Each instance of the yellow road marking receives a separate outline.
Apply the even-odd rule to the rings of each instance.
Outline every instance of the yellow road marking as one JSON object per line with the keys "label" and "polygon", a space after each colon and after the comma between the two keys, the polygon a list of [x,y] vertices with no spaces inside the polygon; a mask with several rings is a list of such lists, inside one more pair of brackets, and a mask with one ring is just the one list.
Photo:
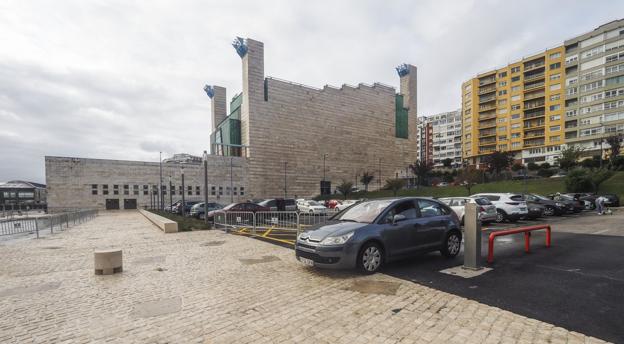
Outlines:
{"label": "yellow road marking", "polygon": [[264,237],[268,237],[266,236],[271,233],[271,231],[276,227],[274,226],[271,227],[261,235]]}
{"label": "yellow road marking", "polygon": [[245,227],[241,229],[240,228],[239,232],[244,233],[246,232],[247,228]]}

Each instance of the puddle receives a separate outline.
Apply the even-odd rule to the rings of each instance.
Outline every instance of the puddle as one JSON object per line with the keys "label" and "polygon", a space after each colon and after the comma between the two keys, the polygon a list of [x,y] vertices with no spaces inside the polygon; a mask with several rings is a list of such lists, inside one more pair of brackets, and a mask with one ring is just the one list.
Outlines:
{"label": "puddle", "polygon": [[278,261],[280,261],[279,257],[273,256],[264,256],[261,258],[255,259],[251,258],[247,259],[239,259],[240,262],[244,265],[251,265],[263,263]]}
{"label": "puddle", "polygon": [[207,247],[220,246],[224,244],[226,242],[224,241],[208,241],[210,242],[205,242],[199,245],[202,246]]}
{"label": "puddle", "polygon": [[350,287],[343,289],[345,290],[354,291],[366,294],[395,295],[401,283],[397,282],[379,281],[369,280],[355,280]]}
{"label": "puddle", "polygon": [[165,262],[166,256],[151,256],[149,257],[145,257],[134,259],[131,263],[139,265],[156,263],[161,263]]}
{"label": "puddle", "polygon": [[41,292],[52,290],[59,288],[62,282],[51,282],[43,284],[24,287],[18,287],[2,290],[0,290],[0,297],[4,297],[8,296],[26,294]]}
{"label": "puddle", "polygon": [[175,298],[162,299],[140,303],[135,305],[131,314],[135,318],[144,318],[157,316],[169,314],[178,312],[181,310],[182,302],[180,297],[173,297]]}

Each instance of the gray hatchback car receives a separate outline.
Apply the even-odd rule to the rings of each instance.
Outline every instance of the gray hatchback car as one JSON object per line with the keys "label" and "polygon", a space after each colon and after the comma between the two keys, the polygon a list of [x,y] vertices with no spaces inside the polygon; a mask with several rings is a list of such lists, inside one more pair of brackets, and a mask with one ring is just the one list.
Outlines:
{"label": "gray hatchback car", "polygon": [[295,250],[297,259],[307,265],[328,268],[357,268],[366,273],[373,273],[378,271],[384,263],[419,253],[439,250],[445,257],[454,257],[460,252],[462,236],[460,222],[455,213],[444,203],[431,198],[411,197],[370,200],[359,203],[337,214],[325,223],[300,234],[296,241]]}

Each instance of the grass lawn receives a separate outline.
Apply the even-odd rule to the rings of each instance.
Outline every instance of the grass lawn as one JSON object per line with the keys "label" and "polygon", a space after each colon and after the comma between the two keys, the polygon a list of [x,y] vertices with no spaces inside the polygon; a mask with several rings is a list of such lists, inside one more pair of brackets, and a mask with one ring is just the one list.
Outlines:
{"label": "grass lawn", "polygon": [[149,211],[169,219],[178,222],[178,231],[184,231],[199,230],[210,229],[210,225],[208,225],[202,220],[191,217],[183,217],[179,215],[170,213],[165,211],[153,210],[149,210]]}
{"label": "grass lawn", "polygon": [[[415,196],[438,197],[463,196],[468,196],[468,190],[462,186],[450,186],[446,187],[421,187],[418,189],[406,189],[398,191],[397,196]],[[531,193],[539,194],[544,196],[558,192],[565,192],[565,178],[541,178],[541,179],[526,180],[526,192]],[[505,181],[493,182],[475,185],[471,189],[471,194],[486,192],[507,192],[522,193],[525,189],[525,182],[521,180]],[[614,176],[602,183],[599,189],[599,193],[616,193],[622,200],[624,197],[624,172],[616,172]],[[393,193],[389,190],[382,190],[367,193],[363,192],[353,194],[349,194],[348,198],[352,199],[363,198],[371,198],[392,197]],[[320,199],[342,199],[343,195],[338,194],[324,197]]]}

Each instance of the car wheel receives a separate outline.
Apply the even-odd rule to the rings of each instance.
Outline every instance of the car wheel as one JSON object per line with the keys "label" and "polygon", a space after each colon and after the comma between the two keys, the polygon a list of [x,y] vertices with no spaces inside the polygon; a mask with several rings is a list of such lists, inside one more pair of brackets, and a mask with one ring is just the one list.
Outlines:
{"label": "car wheel", "polygon": [[461,247],[461,239],[462,241],[461,234],[457,231],[453,230],[448,233],[446,237],[443,245],[440,251],[443,256],[448,258],[452,258],[458,255]]}
{"label": "car wheel", "polygon": [[552,216],[555,215],[555,208],[550,206],[547,206],[544,210],[544,215],[548,216]]}
{"label": "car wheel", "polygon": [[495,222],[500,223],[504,222],[505,218],[505,215],[503,211],[499,210],[497,210],[497,214]]}
{"label": "car wheel", "polygon": [[368,274],[372,274],[378,271],[381,267],[383,263],[383,251],[380,246],[380,245],[374,242],[369,242],[364,245],[360,251],[358,258],[358,266],[360,270],[364,273]]}

